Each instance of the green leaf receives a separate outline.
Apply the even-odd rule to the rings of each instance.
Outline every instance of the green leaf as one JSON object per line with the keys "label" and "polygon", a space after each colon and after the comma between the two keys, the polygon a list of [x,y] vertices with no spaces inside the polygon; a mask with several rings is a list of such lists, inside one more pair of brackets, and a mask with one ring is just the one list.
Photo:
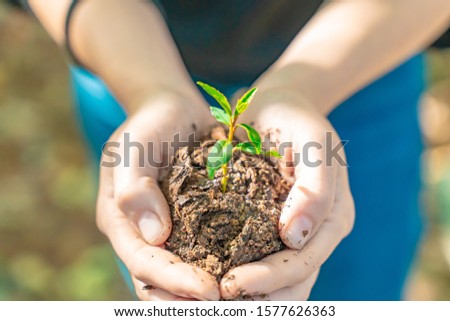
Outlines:
{"label": "green leaf", "polygon": [[226,113],[230,116],[232,115],[231,111],[231,107],[226,97],[219,91],[213,87],[209,85],[199,81],[196,83],[202,88],[220,104]]}
{"label": "green leaf", "polygon": [[235,149],[240,150],[241,150],[250,154],[258,154],[257,150],[256,149],[255,145],[249,142],[242,142],[244,143],[240,143],[235,146]]}
{"label": "green leaf", "polygon": [[218,122],[220,122],[229,126],[231,125],[231,119],[229,115],[225,113],[225,111],[219,108],[210,106],[210,110],[211,112]]}
{"label": "green leaf", "polygon": [[207,167],[207,174],[209,179],[214,179],[215,175],[215,173],[218,168]]}
{"label": "green leaf", "polygon": [[279,158],[283,158],[282,157],[276,150],[269,150],[271,151],[267,151],[263,154],[266,156]]}
{"label": "green leaf", "polygon": [[219,169],[223,165],[228,163],[231,158],[232,154],[232,144],[225,140],[218,140],[215,144],[211,149],[208,155],[207,162],[207,172],[210,179],[214,178],[215,171]]}
{"label": "green leaf", "polygon": [[258,155],[261,151],[261,138],[259,134],[254,128],[249,125],[245,124],[239,124],[237,125],[247,131],[247,135],[251,143],[255,146]]}
{"label": "green leaf", "polygon": [[241,114],[247,109],[255,94],[256,94],[257,88],[255,87],[246,92],[238,101],[236,106],[235,115],[236,116]]}

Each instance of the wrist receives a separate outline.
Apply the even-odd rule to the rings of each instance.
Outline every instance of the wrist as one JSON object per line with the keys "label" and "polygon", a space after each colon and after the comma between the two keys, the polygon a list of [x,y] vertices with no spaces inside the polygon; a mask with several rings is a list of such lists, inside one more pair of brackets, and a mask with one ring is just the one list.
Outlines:
{"label": "wrist", "polygon": [[133,112],[128,115],[132,123],[139,123],[142,128],[148,128],[149,121],[160,126],[166,132],[178,131],[183,132],[190,132],[195,131],[202,134],[212,123],[213,119],[208,111],[207,104],[204,100],[195,99],[177,91],[161,90],[150,93],[146,96],[137,104],[133,107]]}
{"label": "wrist", "polygon": [[294,64],[285,66],[280,68],[275,64],[258,79],[254,86],[258,87],[262,97],[268,93],[267,97],[271,95],[287,101],[294,100],[304,100],[318,112],[326,117],[336,106],[338,102],[336,98],[336,94],[339,87],[330,83],[331,77],[323,70],[314,66],[305,64],[303,65]]}
{"label": "wrist", "polygon": [[281,141],[292,141],[290,134],[299,130],[303,136],[308,137],[318,132],[322,132],[324,128],[331,130],[332,127],[327,118],[319,109],[300,92],[285,88],[275,88],[259,91],[252,102],[255,108],[250,109],[243,114],[241,121],[252,124],[259,130],[264,133],[274,134],[277,139]]}
{"label": "wrist", "polygon": [[136,92],[129,95],[131,98],[123,102],[128,115],[131,116],[137,113],[144,108],[161,108],[161,106],[179,106],[187,110],[185,111],[194,114],[201,113],[207,110],[208,106],[206,102],[198,92],[185,90],[181,90],[180,88],[170,88],[162,86],[153,86],[140,91],[136,89]]}
{"label": "wrist", "polygon": [[248,112],[246,116],[249,117],[249,120],[258,122],[263,119],[268,120],[276,115],[278,115],[286,119],[286,121],[294,115],[305,114],[313,114],[322,117],[327,117],[319,109],[319,108],[310,101],[302,92],[286,87],[276,87],[272,88],[263,88],[262,90],[258,90],[257,94],[253,100],[254,108]]}

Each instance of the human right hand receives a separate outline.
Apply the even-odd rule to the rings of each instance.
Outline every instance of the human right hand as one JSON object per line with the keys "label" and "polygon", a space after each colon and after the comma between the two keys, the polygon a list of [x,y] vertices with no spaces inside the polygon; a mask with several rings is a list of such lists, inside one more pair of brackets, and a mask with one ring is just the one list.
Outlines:
{"label": "human right hand", "polygon": [[[131,275],[138,298],[144,300],[218,300],[220,296],[218,283],[211,275],[201,269],[182,262],[180,258],[165,250],[164,243],[171,233],[171,221],[169,208],[157,182],[161,167],[150,165],[147,157],[156,162],[168,161],[171,148],[164,150],[160,147],[162,142],[172,142],[175,135],[180,133],[180,140],[187,140],[187,136],[194,132],[200,133],[210,125],[213,120],[205,106],[201,106],[178,94],[164,93],[150,99],[111,136],[110,141],[119,145],[117,156],[112,155],[111,151],[103,154],[100,171],[99,193],[97,203],[97,226],[107,236],[119,258],[123,261]],[[127,133],[130,142],[139,142],[143,148],[129,147],[129,164],[125,164],[124,144]],[[153,142],[153,150],[149,150],[148,142]]]}

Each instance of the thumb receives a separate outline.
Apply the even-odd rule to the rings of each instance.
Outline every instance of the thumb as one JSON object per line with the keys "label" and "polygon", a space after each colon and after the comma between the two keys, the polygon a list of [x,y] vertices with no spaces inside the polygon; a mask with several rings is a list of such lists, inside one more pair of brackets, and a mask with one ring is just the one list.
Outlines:
{"label": "thumb", "polygon": [[296,175],[298,178],[292,187],[281,214],[279,223],[280,237],[287,246],[293,249],[301,249],[315,233],[325,219],[331,209],[333,204],[336,185],[335,176],[335,168],[320,167],[312,168],[303,167],[301,171],[301,175]]}
{"label": "thumb", "polygon": [[117,204],[121,211],[130,219],[130,223],[138,230],[145,241],[151,245],[160,245],[166,241],[170,234],[172,226],[169,209],[167,202],[156,181],[152,177],[145,176],[137,179],[133,184],[126,187],[117,195]]}
{"label": "thumb", "polygon": [[279,222],[280,236],[284,243],[289,247],[293,249],[301,249],[309,240],[317,230],[330,210],[333,198],[329,193],[323,195],[313,194],[304,190],[297,185],[294,185],[284,206]]}
{"label": "thumb", "polygon": [[141,117],[131,119],[129,124],[123,128],[117,138],[119,146],[123,146],[123,150],[118,151],[122,155],[120,163],[114,167],[113,172],[114,198],[118,207],[128,218],[132,226],[136,228],[144,240],[151,245],[160,245],[164,243],[170,234],[172,226],[168,204],[157,182],[159,171],[156,167],[150,166],[150,159],[155,162],[161,162],[162,157],[158,144],[151,145],[147,143],[149,141],[148,137],[156,136],[155,132],[150,134],[143,127],[148,126],[147,122],[142,123],[141,120],[146,118]]}

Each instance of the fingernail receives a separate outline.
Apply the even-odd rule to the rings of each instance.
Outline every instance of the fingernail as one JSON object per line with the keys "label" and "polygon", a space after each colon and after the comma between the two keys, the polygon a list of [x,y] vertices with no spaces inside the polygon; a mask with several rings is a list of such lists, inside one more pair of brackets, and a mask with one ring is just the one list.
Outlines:
{"label": "fingernail", "polygon": [[146,211],[141,216],[138,222],[138,227],[141,232],[143,237],[148,243],[152,243],[162,234],[163,230],[163,226],[158,216],[152,212]]}
{"label": "fingernail", "polygon": [[313,227],[312,221],[306,216],[302,214],[302,216],[294,218],[291,223],[287,227],[286,231],[285,236],[290,243],[296,248],[300,248],[305,244],[309,237]]}

